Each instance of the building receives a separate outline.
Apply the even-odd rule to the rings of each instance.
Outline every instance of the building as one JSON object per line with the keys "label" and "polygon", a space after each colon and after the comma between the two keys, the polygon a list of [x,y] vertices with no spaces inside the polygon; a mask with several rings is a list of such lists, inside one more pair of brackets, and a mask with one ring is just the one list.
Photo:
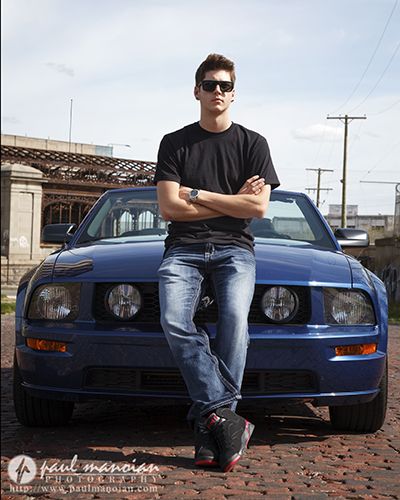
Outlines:
{"label": "building", "polygon": [[113,158],[113,147],[74,143],[2,134],[1,139],[1,275],[2,283],[17,284],[22,274],[39,263],[47,255],[57,247],[41,243],[40,238],[43,226],[52,223],[74,223],[79,224],[95,201],[108,189],[122,187],[151,185],[155,170],[155,163],[129,159]]}
{"label": "building", "polygon": [[[367,231],[369,235],[371,244],[374,244],[376,239],[393,236],[394,226],[394,221],[395,217],[392,215],[358,215],[358,205],[347,205],[347,227],[361,229]],[[341,205],[329,205],[329,211],[327,216],[325,217],[332,229],[335,230],[341,226]]]}

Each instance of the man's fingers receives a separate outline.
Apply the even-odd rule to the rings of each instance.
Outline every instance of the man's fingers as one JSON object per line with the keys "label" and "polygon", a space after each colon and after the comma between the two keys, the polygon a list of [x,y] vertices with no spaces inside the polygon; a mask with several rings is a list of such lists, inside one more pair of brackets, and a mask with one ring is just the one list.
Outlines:
{"label": "man's fingers", "polygon": [[253,188],[258,188],[262,187],[265,183],[265,180],[263,179],[258,179],[260,180],[253,181],[251,185],[252,187]]}
{"label": "man's fingers", "polygon": [[255,182],[259,177],[259,175],[256,175],[250,178],[245,181],[245,185],[249,185],[249,186]]}
{"label": "man's fingers", "polygon": [[260,177],[259,175],[255,175],[250,178],[246,180],[244,184],[241,188],[238,193],[241,194],[258,194],[262,190],[261,189],[265,184],[265,179]]}

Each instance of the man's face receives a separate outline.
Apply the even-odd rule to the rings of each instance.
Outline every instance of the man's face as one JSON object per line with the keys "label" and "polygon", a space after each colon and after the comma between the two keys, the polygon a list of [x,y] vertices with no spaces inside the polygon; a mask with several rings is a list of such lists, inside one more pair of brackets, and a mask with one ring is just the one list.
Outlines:
{"label": "man's face", "polygon": [[[195,97],[200,101],[202,110],[205,110],[214,114],[220,114],[227,110],[233,100],[235,91],[225,92],[222,91],[219,85],[212,91],[208,92],[204,90],[202,86],[195,86],[194,93]],[[231,81],[231,77],[230,72],[224,70],[215,70],[209,71],[205,74],[204,80]]]}

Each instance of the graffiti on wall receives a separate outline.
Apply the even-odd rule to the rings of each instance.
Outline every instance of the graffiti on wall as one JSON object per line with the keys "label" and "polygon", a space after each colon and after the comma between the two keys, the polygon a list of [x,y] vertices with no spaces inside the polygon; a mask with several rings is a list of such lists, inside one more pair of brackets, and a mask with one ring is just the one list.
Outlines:
{"label": "graffiti on wall", "polygon": [[390,263],[385,266],[382,271],[380,277],[384,283],[387,291],[389,303],[394,303],[392,302],[400,303],[400,274],[398,266],[393,265],[395,264]]}

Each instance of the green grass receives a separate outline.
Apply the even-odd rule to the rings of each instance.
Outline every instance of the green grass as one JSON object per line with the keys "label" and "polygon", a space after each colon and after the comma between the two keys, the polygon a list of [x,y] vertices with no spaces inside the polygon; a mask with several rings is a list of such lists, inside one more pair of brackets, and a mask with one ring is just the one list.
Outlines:
{"label": "green grass", "polygon": [[11,299],[7,297],[8,296],[2,294],[1,297],[1,314],[7,314],[15,312],[16,304],[14,299]]}

